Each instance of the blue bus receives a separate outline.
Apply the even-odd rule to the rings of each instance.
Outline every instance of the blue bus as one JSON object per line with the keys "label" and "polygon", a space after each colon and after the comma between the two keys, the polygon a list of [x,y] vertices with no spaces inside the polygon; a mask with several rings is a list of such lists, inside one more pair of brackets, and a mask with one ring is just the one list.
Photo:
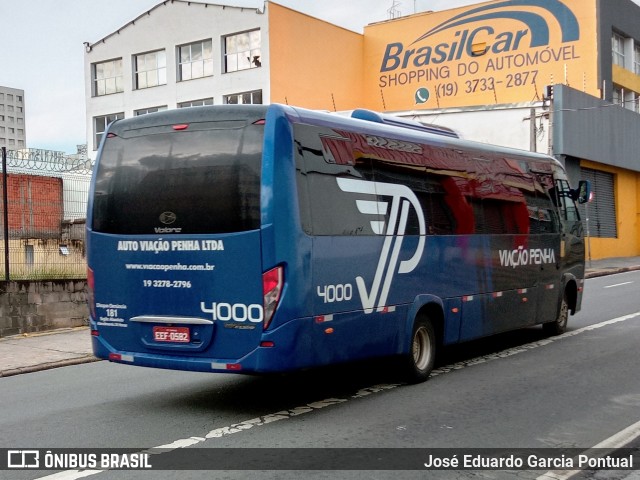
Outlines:
{"label": "blue bus", "polygon": [[105,132],[98,154],[88,202],[87,244],[90,323],[95,356],[124,364],[195,371],[252,373],[289,371],[376,357],[395,357],[402,377],[411,382],[427,380],[439,347],[538,324],[552,335],[565,331],[569,314],[580,310],[584,280],[584,233],[576,205],[589,197],[588,182],[572,190],[562,165],[550,156],[466,141],[451,131],[361,109],[347,116],[278,105],[227,105],[173,110],[113,122]]}

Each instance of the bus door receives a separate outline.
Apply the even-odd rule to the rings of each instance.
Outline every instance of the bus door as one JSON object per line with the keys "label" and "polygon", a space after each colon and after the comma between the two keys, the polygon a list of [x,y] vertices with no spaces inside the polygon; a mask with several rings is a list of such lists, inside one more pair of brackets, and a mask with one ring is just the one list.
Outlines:
{"label": "bus door", "polygon": [[539,308],[537,319],[537,323],[549,322],[556,318],[558,306],[563,294],[563,277],[567,272],[578,278],[583,278],[583,264],[585,252],[583,238],[583,228],[575,202],[571,197],[571,190],[568,182],[562,172],[557,172],[554,187],[549,191],[556,208],[557,225],[556,234],[547,239],[548,248],[552,248],[555,255],[555,268],[549,268],[546,274],[541,276],[541,288],[538,302]]}

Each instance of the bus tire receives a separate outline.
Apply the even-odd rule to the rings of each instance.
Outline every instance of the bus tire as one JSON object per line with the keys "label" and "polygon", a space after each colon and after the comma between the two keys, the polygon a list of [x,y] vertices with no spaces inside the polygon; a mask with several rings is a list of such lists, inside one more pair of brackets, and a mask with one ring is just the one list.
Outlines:
{"label": "bus tire", "polygon": [[543,332],[548,335],[551,336],[559,335],[565,332],[567,328],[568,319],[569,315],[569,305],[566,292],[565,291],[562,298],[557,317],[554,321],[543,324]]}
{"label": "bus tire", "polygon": [[430,320],[426,318],[417,318],[414,323],[413,327],[409,352],[403,359],[403,368],[407,382],[412,383],[420,383],[428,379],[434,366],[435,360],[437,340],[435,330]]}

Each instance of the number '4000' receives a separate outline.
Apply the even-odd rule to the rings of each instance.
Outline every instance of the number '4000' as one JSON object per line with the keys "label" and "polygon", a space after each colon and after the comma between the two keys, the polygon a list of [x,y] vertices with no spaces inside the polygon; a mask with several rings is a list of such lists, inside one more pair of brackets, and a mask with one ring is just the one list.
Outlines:
{"label": "number '4000'", "polygon": [[336,285],[331,285],[317,286],[317,295],[323,299],[323,303],[331,303],[338,302],[347,301],[351,300],[352,296],[353,289],[351,284],[338,284]]}

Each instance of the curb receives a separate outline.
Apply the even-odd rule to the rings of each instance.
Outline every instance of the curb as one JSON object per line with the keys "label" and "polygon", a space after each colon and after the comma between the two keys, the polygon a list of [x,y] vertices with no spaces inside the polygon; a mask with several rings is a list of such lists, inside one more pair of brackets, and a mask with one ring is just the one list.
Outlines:
{"label": "curb", "polygon": [[41,364],[0,371],[0,378],[18,375],[20,374],[31,373],[61,367],[76,365],[100,361],[102,360],[92,355],[88,355],[71,359],[67,359],[53,362],[49,362]]}
{"label": "curb", "polygon": [[44,336],[53,335],[61,333],[67,333],[85,330],[89,331],[89,327],[85,325],[82,326],[54,328],[46,330],[37,331],[31,332],[27,332],[11,335],[4,336],[0,336],[0,342],[10,340],[17,340]]}
{"label": "curb", "polygon": [[636,271],[640,270],[640,266],[633,266],[629,267],[613,267],[600,269],[585,273],[585,279],[595,278],[615,274]]}

